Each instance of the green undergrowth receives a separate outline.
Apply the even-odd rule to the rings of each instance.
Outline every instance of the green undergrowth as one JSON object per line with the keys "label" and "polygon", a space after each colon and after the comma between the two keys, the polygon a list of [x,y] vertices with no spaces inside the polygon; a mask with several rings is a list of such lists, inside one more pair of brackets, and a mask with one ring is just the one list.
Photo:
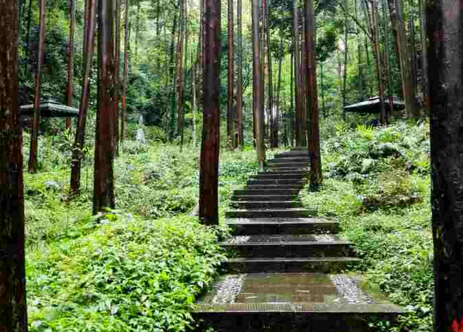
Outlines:
{"label": "green undergrowth", "polygon": [[361,126],[354,130],[348,130],[339,124],[337,135],[325,142],[323,146],[325,159],[325,180],[320,192],[310,193],[306,190],[303,195],[303,201],[316,215],[335,218],[341,223],[343,237],[354,242],[357,256],[362,259],[362,263],[355,268],[363,273],[371,286],[388,295],[393,302],[407,308],[410,313],[400,318],[402,331],[432,331],[433,266],[429,166],[429,133],[426,124],[416,126],[399,123],[387,128],[375,129]]}
{"label": "green undergrowth", "polygon": [[[151,140],[146,146],[133,141],[125,142],[115,163],[116,203],[117,210],[98,217],[92,217],[93,176],[92,147],[85,151],[86,158],[83,164],[80,196],[69,200],[70,156],[66,149],[70,147],[70,139],[65,131],[52,137],[44,136],[39,143],[39,173],[32,175],[25,172],[28,300],[31,332],[78,331],[185,331],[191,328],[191,311],[195,301],[211,284],[217,273],[219,263],[225,256],[217,243],[229,234],[225,226],[213,228],[200,225],[195,214],[199,190],[199,149],[185,146],[182,150],[177,146]],[[243,186],[250,175],[256,173],[257,165],[255,151],[230,152],[222,150],[220,160],[219,204],[222,224],[233,191]],[[29,144],[25,135],[24,151],[27,152]]]}

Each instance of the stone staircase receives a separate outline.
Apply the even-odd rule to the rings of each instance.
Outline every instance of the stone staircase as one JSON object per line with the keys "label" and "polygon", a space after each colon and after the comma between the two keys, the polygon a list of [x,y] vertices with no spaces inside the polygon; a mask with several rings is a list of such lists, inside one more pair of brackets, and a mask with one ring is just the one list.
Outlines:
{"label": "stone staircase", "polygon": [[227,223],[233,230],[235,237],[221,244],[230,254],[231,258],[223,263],[227,273],[219,279],[214,288],[199,301],[194,316],[201,326],[197,330],[206,330],[211,327],[218,331],[295,331],[339,332],[376,331],[368,326],[370,322],[387,321],[393,323],[404,310],[363,289],[361,280],[357,276],[341,274],[345,269],[359,261],[354,255],[351,243],[336,236],[339,228],[337,222],[319,218],[312,218],[310,211],[304,209],[298,197],[300,191],[307,182],[306,178],[309,161],[307,151],[293,150],[278,155],[267,163],[267,171],[259,173],[248,181],[246,190],[236,190],[231,203],[233,210],[226,212]]}

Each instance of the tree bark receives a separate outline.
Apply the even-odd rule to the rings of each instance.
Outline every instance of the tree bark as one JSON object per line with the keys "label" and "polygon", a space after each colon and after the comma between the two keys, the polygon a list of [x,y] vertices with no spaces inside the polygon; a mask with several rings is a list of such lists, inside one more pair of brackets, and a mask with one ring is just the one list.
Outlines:
{"label": "tree bark", "polygon": [[99,0],[99,5],[98,18],[99,22],[98,41],[99,50],[98,54],[99,62],[99,102],[97,114],[97,123],[95,141],[94,193],[93,206],[93,213],[97,214],[107,209],[115,209],[114,182],[113,169],[115,148],[114,143],[114,123],[116,116],[116,69],[114,27],[113,8],[114,0]]}
{"label": "tree bark", "polygon": [[276,148],[278,143],[276,142],[274,137],[273,137],[275,129],[274,104],[273,70],[271,50],[271,46],[269,17],[270,17],[269,8],[267,0],[263,0],[264,10],[264,16],[265,28],[267,51],[267,57],[268,79],[268,110],[269,118],[270,136],[269,134],[271,148]]}
{"label": "tree bark", "polygon": [[314,32],[316,28],[314,13],[314,0],[305,0],[305,14],[306,18],[305,23],[305,27],[307,39],[306,47],[307,59],[307,68],[308,92],[306,101],[307,103],[309,125],[308,126],[308,149],[310,161],[310,169],[309,178],[311,191],[317,191],[321,185],[323,180],[322,173],[319,120],[316,66]]}
{"label": "tree bark", "polygon": [[422,50],[421,61],[422,59],[421,68],[422,83],[423,101],[423,107],[427,115],[431,114],[430,113],[428,96],[429,96],[428,71],[428,62],[427,47],[426,26],[427,22],[426,17],[426,10],[423,5],[422,0],[419,0],[419,4],[421,32],[421,44]]}
{"label": "tree bark", "polygon": [[46,0],[40,0],[40,10],[39,41],[38,59],[36,79],[35,86],[34,109],[33,127],[31,134],[31,143],[30,150],[29,163],[28,167],[31,174],[36,173],[37,169],[38,138],[39,134],[40,124],[40,101],[41,97],[40,93],[41,87],[41,72],[44,61],[45,35],[45,22]]}
{"label": "tree bark", "polygon": [[419,111],[416,106],[415,99],[413,92],[412,72],[411,63],[411,53],[407,41],[407,37],[405,29],[404,15],[402,5],[402,0],[388,0],[390,13],[392,24],[396,33],[398,53],[397,56],[400,62],[403,93],[407,111],[407,117],[411,119],[416,119],[420,117]]}
{"label": "tree bark", "polygon": [[235,146],[234,139],[234,118],[233,114],[234,102],[234,15],[233,0],[228,0],[228,82],[227,105],[227,147],[231,148]]}
{"label": "tree bark", "polygon": [[169,70],[170,76],[172,80],[171,107],[170,122],[168,131],[169,133],[169,140],[172,141],[175,135],[175,123],[176,101],[176,75],[175,77],[177,63],[174,52],[175,52],[175,41],[177,26],[177,13],[174,13],[174,18],[171,35],[170,61],[170,66]]}
{"label": "tree bark", "polygon": [[[417,103],[417,98],[416,100],[418,85],[418,76],[417,59],[415,39],[415,20],[414,15],[413,13],[409,13],[409,24],[410,40],[409,42],[410,46],[410,50],[412,77],[412,89],[414,98],[414,102]],[[415,105],[416,108],[419,105]]]}
{"label": "tree bark", "polygon": [[120,140],[122,143],[125,139],[126,131],[127,103],[127,93],[128,71],[128,53],[130,34],[129,22],[129,18],[130,0],[125,0],[125,6],[124,29],[124,67],[123,72],[122,95],[122,103],[121,126],[121,131]]}
{"label": "tree bark", "polygon": [[180,25],[180,29],[178,37],[177,48],[177,52],[176,71],[177,69],[176,77],[176,89],[177,99],[176,103],[177,109],[177,134],[180,134],[183,124],[183,45],[185,34],[185,25],[184,4],[184,0],[179,0]]}
{"label": "tree bark", "polygon": [[343,87],[342,91],[343,107],[343,117],[345,122],[346,120],[346,112],[344,107],[348,106],[347,105],[347,73],[348,53],[348,24],[347,17],[346,15],[345,21],[345,25],[344,30],[345,28],[344,41],[345,48],[344,51],[344,58],[343,79]]}
{"label": "tree bark", "polygon": [[[69,47],[68,70],[68,75],[67,96],[67,100],[68,106],[73,107],[73,79],[74,73],[73,69],[74,61],[74,42],[75,20],[75,4],[74,0],[69,0],[70,13],[69,42]],[[70,129],[71,125],[71,119],[67,117],[66,122],[66,129]]]}
{"label": "tree bark", "polygon": [[208,225],[219,225],[218,204],[218,187],[219,165],[220,139],[220,66],[221,44],[221,0],[205,0],[205,22],[204,27],[205,31],[204,46],[204,74],[203,103],[204,107],[203,114],[203,127],[201,152],[200,183],[199,215],[201,223]]}
{"label": "tree bark", "polygon": [[264,111],[262,106],[263,102],[262,98],[261,77],[260,51],[259,10],[258,0],[252,0],[252,16],[253,60],[253,107],[255,116],[254,117],[254,125],[256,133],[257,142],[256,143],[258,158],[259,170],[263,170],[265,159],[265,148],[264,133],[265,129],[264,120]]}
{"label": "tree bark", "polygon": [[114,124],[114,139],[115,153],[117,157],[119,154],[119,144],[120,138],[119,129],[120,111],[119,107],[120,103],[120,92],[121,88],[120,79],[120,60],[121,50],[120,46],[121,42],[120,38],[121,34],[121,0],[115,0],[115,55],[116,84],[115,93],[116,112]]}
{"label": "tree bark", "polygon": [[0,10],[2,17],[0,21],[0,155],[0,276],[0,330],[8,332],[28,332],[26,293],[25,260],[25,227],[23,185],[22,133],[19,122],[18,87],[18,1],[1,0],[0,5]]}
{"label": "tree bark", "polygon": [[28,13],[27,23],[26,34],[25,58],[26,60],[24,66],[24,73],[28,73],[29,56],[30,46],[30,34],[32,15],[32,0],[29,0]]}
{"label": "tree bark", "polygon": [[197,63],[193,57],[192,56],[192,61],[193,67],[192,71],[193,71],[192,85],[193,103],[192,111],[193,119],[193,125],[192,140],[193,148],[196,148],[197,144],[197,128],[196,124],[197,114],[197,98],[196,87],[197,67]]}
{"label": "tree bark", "polygon": [[80,102],[80,106],[75,140],[72,153],[71,178],[71,195],[79,195],[80,193],[81,168],[85,138],[85,133],[88,110],[89,106],[90,86],[90,81],[92,70],[95,40],[96,18],[96,0],[88,0],[88,20],[84,38],[88,43],[83,45],[84,55],[84,70],[82,88],[82,92]]}
{"label": "tree bark", "polygon": [[277,109],[275,119],[274,130],[272,139],[273,139],[274,144],[274,148],[278,148],[280,144],[279,139],[280,124],[281,110],[281,85],[282,69],[282,65],[284,57],[283,42],[283,36],[281,36],[280,39],[280,54],[278,68],[278,76],[277,81],[278,79],[277,88]]}
{"label": "tree bark", "polygon": [[297,2],[298,1],[294,0],[293,5],[293,30],[294,52],[294,56],[295,82],[296,80],[295,88],[296,110],[295,124],[296,136],[296,146],[301,148],[303,141],[303,127],[302,123],[303,119],[303,110],[301,90],[301,84],[300,61],[299,38],[299,24]]}
{"label": "tree bark", "polygon": [[323,117],[325,118],[328,116],[326,111],[325,102],[324,83],[324,66],[323,62],[320,62],[320,69],[321,89],[322,105],[322,109]]}
{"label": "tree bark", "polygon": [[238,137],[235,143],[237,147],[242,148],[244,144],[243,129],[243,48],[242,25],[242,0],[237,0],[237,12],[238,34],[238,52],[237,75],[237,88],[236,95],[237,93],[236,112],[236,130]]}
{"label": "tree bark", "polygon": [[305,25],[306,25],[306,19],[305,14],[303,8],[299,15],[301,23],[301,53],[300,76],[301,95],[302,109],[302,146],[307,146],[308,130],[307,122],[308,118],[307,98],[308,90],[307,69],[308,71],[307,64],[308,59],[307,50],[307,41]]}
{"label": "tree bark", "polygon": [[432,221],[434,248],[434,332],[461,331],[463,327],[463,303],[462,299],[463,289],[463,215],[461,207],[463,206],[463,144],[463,120],[462,116],[463,104],[463,48],[462,44],[463,34],[461,27],[463,9],[459,1],[447,0],[426,1],[427,25],[427,37],[429,41],[428,55],[429,65],[428,69],[429,81],[431,120],[432,214]]}

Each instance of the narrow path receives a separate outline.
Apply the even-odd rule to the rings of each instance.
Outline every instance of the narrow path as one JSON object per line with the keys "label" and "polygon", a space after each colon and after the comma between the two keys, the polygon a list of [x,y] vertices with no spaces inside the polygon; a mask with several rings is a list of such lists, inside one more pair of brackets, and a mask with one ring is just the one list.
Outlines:
{"label": "narrow path", "polygon": [[218,331],[282,331],[353,332],[369,330],[368,323],[374,321],[393,321],[404,310],[366,292],[360,286],[360,280],[357,276],[341,274],[349,265],[359,263],[359,259],[353,257],[352,243],[338,237],[339,224],[335,221],[310,217],[310,211],[304,209],[298,196],[306,181],[309,159],[306,151],[294,150],[279,155],[269,161],[267,171],[252,177],[248,182],[246,189],[235,191],[232,201],[233,210],[227,212],[227,224],[233,228],[235,237],[221,244],[234,257],[224,263],[227,274],[220,278],[212,291],[199,301],[195,315],[196,319],[202,322],[202,330],[211,327]]}

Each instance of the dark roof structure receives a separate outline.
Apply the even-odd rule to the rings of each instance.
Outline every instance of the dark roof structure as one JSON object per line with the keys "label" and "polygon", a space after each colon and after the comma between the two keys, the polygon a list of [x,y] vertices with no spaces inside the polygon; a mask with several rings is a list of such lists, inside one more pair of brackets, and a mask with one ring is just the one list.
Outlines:
{"label": "dark roof structure", "polygon": [[[359,113],[372,114],[380,114],[380,102],[379,97],[374,97],[365,101],[344,107],[347,112]],[[393,110],[401,110],[405,109],[405,104],[402,102],[394,100],[393,103]],[[387,111],[391,110],[389,98],[385,98],[384,103]]]}
{"label": "dark roof structure", "polygon": [[[70,107],[68,106],[62,105],[53,100],[49,99],[40,103],[40,116],[43,118],[71,118],[78,117],[79,111],[77,108]],[[21,117],[26,118],[32,118],[34,115],[34,104],[24,105],[20,107],[20,113]]]}

